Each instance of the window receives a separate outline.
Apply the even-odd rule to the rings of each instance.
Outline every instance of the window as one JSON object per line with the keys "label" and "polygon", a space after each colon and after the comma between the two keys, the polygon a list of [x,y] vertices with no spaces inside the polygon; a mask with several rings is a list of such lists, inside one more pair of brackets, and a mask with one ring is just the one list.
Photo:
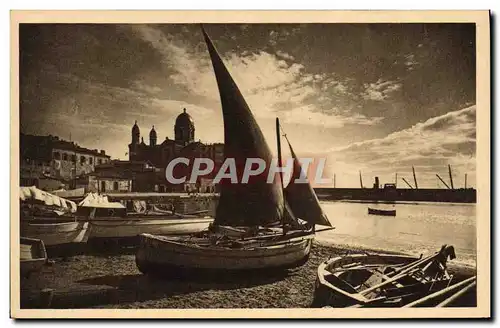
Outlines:
{"label": "window", "polygon": [[72,162],[76,162],[76,155],[74,154],[72,155],[71,156],[71,160]]}
{"label": "window", "polygon": [[93,158],[91,157],[89,157],[89,164],[92,165],[93,163]]}
{"label": "window", "polygon": [[115,190],[119,190],[119,183],[115,181],[113,184],[113,189]]}
{"label": "window", "polygon": [[65,153],[64,152],[62,157],[64,161],[67,161],[68,159],[68,155]]}
{"label": "window", "polygon": [[85,164],[86,162],[86,157],[85,156],[81,156],[80,158],[80,162],[81,164]]}
{"label": "window", "polygon": [[99,165],[102,164],[102,159],[98,159],[98,163]]}
{"label": "window", "polygon": [[101,190],[99,191],[104,192],[106,191],[106,185],[105,181],[101,181]]}
{"label": "window", "polygon": [[55,152],[53,152],[53,158],[57,160],[59,160],[61,158],[61,154],[57,151]]}

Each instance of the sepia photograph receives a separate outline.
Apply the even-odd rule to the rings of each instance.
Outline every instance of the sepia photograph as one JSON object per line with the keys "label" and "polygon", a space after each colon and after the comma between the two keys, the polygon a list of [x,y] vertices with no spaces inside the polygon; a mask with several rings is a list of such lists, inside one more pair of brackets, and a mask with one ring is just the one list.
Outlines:
{"label": "sepia photograph", "polygon": [[12,11],[11,16],[11,316],[15,318],[163,318],[265,318],[442,318],[490,318],[490,15],[489,11],[414,12],[381,11],[377,12],[190,12],[184,15],[174,12],[74,12]]}

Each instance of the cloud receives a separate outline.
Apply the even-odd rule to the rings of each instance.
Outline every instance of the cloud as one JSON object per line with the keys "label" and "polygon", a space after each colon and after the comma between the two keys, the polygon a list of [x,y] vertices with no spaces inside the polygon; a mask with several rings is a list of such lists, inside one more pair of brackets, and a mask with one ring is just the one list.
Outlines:
{"label": "cloud", "polygon": [[157,94],[161,92],[162,90],[161,88],[157,86],[153,86],[146,84],[142,81],[137,80],[139,81],[133,81],[133,85],[137,90],[145,92],[149,94]]}
{"label": "cloud", "polygon": [[290,60],[294,60],[295,58],[291,55],[285,52],[278,50],[276,53],[277,56],[282,58]]}
{"label": "cloud", "polygon": [[402,86],[402,84],[394,81],[383,81],[381,78],[374,83],[365,83],[364,85],[365,91],[360,95],[366,100],[383,101],[389,98],[391,94],[399,90]]}
{"label": "cloud", "polygon": [[462,175],[467,172],[470,177],[475,177],[476,167],[475,163],[476,141],[475,137],[476,125],[476,105],[429,119],[410,128],[392,133],[383,138],[357,142],[341,148],[333,149],[329,155],[330,161],[334,167],[337,163],[345,168],[350,168],[350,172],[344,172],[355,176],[358,170],[371,174],[393,176],[395,172],[410,173],[411,166],[415,166],[416,170],[425,175],[421,177],[428,187],[435,187],[435,173],[446,171],[448,163],[452,165],[455,173]]}
{"label": "cloud", "polygon": [[[340,128],[346,124],[356,124],[363,125],[380,123],[381,117],[370,118],[360,114],[351,113],[346,109],[333,104],[340,95],[350,95],[350,90],[346,83],[326,74],[314,74],[307,72],[302,64],[294,61],[294,56],[279,50],[274,54],[264,51],[251,52],[245,51],[240,53],[232,52],[221,53],[227,67],[257,118],[266,119],[285,117],[285,122],[292,122],[300,124]],[[205,46],[192,47],[176,37],[149,26],[136,26],[137,30],[142,39],[146,41],[163,56],[163,62],[172,72],[169,77],[173,83],[185,89],[188,97],[197,97],[201,106],[216,106],[219,102],[219,96],[213,71]],[[381,91],[385,96],[396,90],[397,85],[379,81]],[[273,30],[269,32],[270,39],[276,39],[280,34]]]}
{"label": "cloud", "polygon": [[335,94],[338,95],[352,95],[350,89],[347,84],[346,81],[342,81],[332,77],[328,78],[326,78],[323,76],[320,78],[324,79],[324,80],[321,87],[322,91],[326,92],[330,92]]}
{"label": "cloud", "polygon": [[304,106],[302,107],[297,107],[290,111],[286,112],[284,119],[285,123],[305,124],[312,125],[319,125],[331,128],[340,128],[348,124],[367,125],[376,125],[384,119],[382,117],[368,118],[361,114],[356,114],[349,116],[345,116],[320,112],[316,112],[309,106]]}

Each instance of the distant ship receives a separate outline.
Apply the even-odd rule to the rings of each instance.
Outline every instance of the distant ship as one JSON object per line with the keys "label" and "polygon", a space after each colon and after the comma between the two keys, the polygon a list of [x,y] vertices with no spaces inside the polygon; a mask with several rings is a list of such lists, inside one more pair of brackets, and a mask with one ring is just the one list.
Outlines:
{"label": "distant ship", "polygon": [[389,216],[396,216],[396,210],[390,210],[378,209],[368,208],[368,214],[376,215]]}

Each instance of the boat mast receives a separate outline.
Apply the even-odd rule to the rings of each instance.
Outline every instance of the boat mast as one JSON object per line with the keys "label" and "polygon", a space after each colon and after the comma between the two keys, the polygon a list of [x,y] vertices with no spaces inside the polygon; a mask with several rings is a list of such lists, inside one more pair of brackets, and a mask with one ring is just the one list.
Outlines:
{"label": "boat mast", "polygon": [[[277,141],[278,165],[280,169],[279,172],[279,176],[283,193],[284,194],[283,174],[281,170],[282,166],[281,144],[280,139],[280,129],[279,118],[276,118],[276,133]],[[284,214],[282,220],[283,231],[285,231],[284,229],[285,223],[285,219]]]}
{"label": "boat mast", "polygon": [[412,165],[413,177],[414,177],[415,189],[418,189],[418,185],[416,176],[414,167]]}
{"label": "boat mast", "polygon": [[450,180],[451,189],[454,189],[453,178],[452,176],[451,165],[448,165],[449,172],[449,176]]}
{"label": "boat mast", "polygon": [[[283,136],[287,142],[294,165],[291,179],[284,191],[285,205],[290,211],[292,218],[296,220],[297,217],[309,222],[312,226],[312,230],[315,231],[315,224],[318,224],[328,226],[332,229],[332,225],[321,208],[317,196],[307,178],[307,172],[302,170],[303,168],[290,143],[286,134],[281,126],[279,126]],[[296,180],[303,176],[304,173],[307,183],[295,183]]]}

